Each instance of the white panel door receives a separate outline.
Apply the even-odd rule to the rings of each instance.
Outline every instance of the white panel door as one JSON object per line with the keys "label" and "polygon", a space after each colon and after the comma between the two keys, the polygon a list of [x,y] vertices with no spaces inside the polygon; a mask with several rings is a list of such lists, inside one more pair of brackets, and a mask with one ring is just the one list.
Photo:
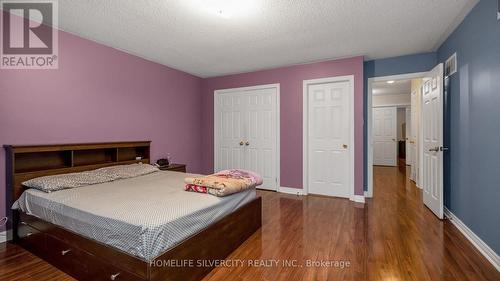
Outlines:
{"label": "white panel door", "polygon": [[443,219],[443,124],[443,64],[438,64],[428,75],[424,83],[424,88],[422,100],[422,108],[423,152],[423,169],[422,173],[423,179],[423,202],[438,218]]}
{"label": "white panel door", "polygon": [[373,109],[373,165],[390,166],[397,166],[397,140],[396,142],[397,134],[397,107],[378,107]]}
{"label": "white panel door", "polygon": [[215,117],[215,132],[217,135],[216,159],[215,167],[216,171],[227,169],[239,168],[243,169],[245,166],[244,152],[245,152],[244,142],[245,136],[245,101],[243,94],[240,92],[230,93],[220,94],[215,97],[216,107],[218,110],[214,113],[218,116]]}
{"label": "white panel door", "polygon": [[308,175],[308,185],[310,193],[323,195],[350,198],[350,193],[351,151],[354,147],[349,147],[350,143],[350,127],[352,115],[350,107],[351,83],[348,81],[342,81],[328,83],[308,85],[307,91],[308,113],[307,119],[308,155],[307,163]]}
{"label": "white panel door", "polygon": [[406,129],[405,142],[405,148],[406,160],[405,158],[406,165],[411,165],[412,159],[413,159],[413,155],[411,153],[410,146],[411,126],[411,110],[410,108],[406,108],[405,117],[406,115],[405,131]]}
{"label": "white panel door", "polygon": [[277,141],[278,133],[278,86],[261,86],[215,91],[215,115],[214,122],[215,148],[215,161],[214,165],[215,171],[227,169],[245,169],[259,173],[263,178],[263,184],[258,188],[270,190],[277,190],[278,183],[277,179],[278,147]]}
{"label": "white panel door", "polygon": [[419,89],[411,93],[411,125],[409,141],[409,149],[412,156],[411,166],[410,179],[416,182],[418,173],[419,163],[419,156],[417,152],[418,135],[419,127],[418,128],[419,120],[419,114],[418,107],[419,101],[418,97],[419,97],[418,93]]}
{"label": "white panel door", "polygon": [[246,108],[246,121],[245,156],[245,168],[259,173],[263,178],[263,185],[259,187],[260,189],[277,190],[276,152],[277,148],[277,114],[276,110],[277,100],[277,88],[264,88],[266,89],[249,90],[244,92]]}

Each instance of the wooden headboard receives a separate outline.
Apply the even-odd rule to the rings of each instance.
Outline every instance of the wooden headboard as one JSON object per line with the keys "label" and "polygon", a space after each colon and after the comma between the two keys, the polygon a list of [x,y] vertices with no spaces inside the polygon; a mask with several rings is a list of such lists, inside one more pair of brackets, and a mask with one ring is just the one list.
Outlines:
{"label": "wooden headboard", "polygon": [[[150,163],[150,141],[140,141],[136,142],[85,143],[81,144],[41,145],[24,145],[20,146],[12,145],[4,145],[6,152],[6,201],[7,213],[10,214],[10,208],[14,201],[18,199],[24,190],[22,183],[27,180],[43,176],[86,171],[108,166],[138,163]],[[138,156],[141,160],[137,160]]]}

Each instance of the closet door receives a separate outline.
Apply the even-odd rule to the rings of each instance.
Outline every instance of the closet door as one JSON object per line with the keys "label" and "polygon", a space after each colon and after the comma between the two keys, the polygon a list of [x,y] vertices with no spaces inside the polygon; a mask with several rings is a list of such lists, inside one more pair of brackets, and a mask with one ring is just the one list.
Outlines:
{"label": "closet door", "polygon": [[216,108],[214,119],[215,123],[214,127],[216,136],[215,159],[215,172],[226,169],[245,168],[245,120],[246,100],[241,92],[234,92],[219,94],[215,96]]}
{"label": "closet door", "polygon": [[258,188],[270,190],[277,190],[278,184],[277,180],[278,166],[278,147],[277,143],[278,133],[278,85],[268,85],[215,91],[214,101],[215,105],[214,112],[215,159],[214,171],[239,168],[253,171],[259,173],[263,178],[263,184]]}
{"label": "closet door", "polygon": [[276,107],[277,103],[277,88],[264,88],[266,89],[248,90],[244,92],[246,108],[246,122],[245,126],[246,130],[245,147],[245,168],[256,172],[262,175],[264,181],[261,189],[277,190],[277,183],[276,179],[277,173],[276,169],[277,131],[276,121],[277,117]]}
{"label": "closet door", "polygon": [[352,81],[343,79],[338,81],[329,81],[307,84],[305,100],[306,125],[307,151],[306,161],[307,175],[307,183],[310,194],[350,198],[353,182],[352,173],[353,169],[351,151],[355,148],[351,147],[351,121],[354,115],[352,111]]}

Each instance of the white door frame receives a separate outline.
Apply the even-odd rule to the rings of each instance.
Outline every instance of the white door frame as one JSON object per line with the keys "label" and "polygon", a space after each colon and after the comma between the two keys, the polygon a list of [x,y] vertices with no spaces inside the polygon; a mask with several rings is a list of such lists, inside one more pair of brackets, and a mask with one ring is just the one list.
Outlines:
{"label": "white door frame", "polygon": [[218,159],[217,153],[218,141],[218,133],[216,124],[218,123],[218,109],[216,100],[217,100],[218,95],[232,92],[236,91],[255,90],[274,88],[276,89],[276,139],[276,191],[280,190],[280,172],[281,174],[280,165],[280,101],[280,83],[276,83],[274,84],[267,84],[251,86],[243,87],[220,89],[214,91],[214,156],[214,169],[218,168],[217,167]]}
{"label": "white door frame", "polygon": [[418,72],[416,73],[411,73],[395,75],[368,78],[367,93],[367,101],[366,105],[367,109],[367,119],[366,123],[367,129],[367,169],[367,190],[365,193],[365,197],[369,198],[373,197],[373,133],[373,127],[373,115],[372,111],[373,105],[372,98],[372,84],[375,82],[380,82],[392,80],[413,79],[426,77],[425,76],[429,72]]}
{"label": "white door frame", "polygon": [[354,107],[354,75],[350,75],[346,76],[341,76],[322,78],[317,79],[303,80],[303,190],[306,195],[309,191],[308,180],[309,179],[308,174],[309,169],[308,164],[308,113],[309,109],[308,102],[308,85],[330,83],[346,81],[350,83],[349,103],[350,115],[350,140],[349,144],[350,148],[350,160],[349,184],[349,197],[351,201],[360,200],[355,197],[354,186],[354,176],[355,164],[354,153],[355,149],[354,142],[354,120],[355,116]]}

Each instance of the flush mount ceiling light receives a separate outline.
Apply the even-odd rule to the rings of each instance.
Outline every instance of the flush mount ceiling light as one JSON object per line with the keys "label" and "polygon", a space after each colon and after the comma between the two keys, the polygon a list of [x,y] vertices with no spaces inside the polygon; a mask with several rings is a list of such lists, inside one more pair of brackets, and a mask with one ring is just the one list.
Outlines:
{"label": "flush mount ceiling light", "polygon": [[396,82],[394,80],[390,80],[386,82],[389,84],[392,84]]}
{"label": "flush mount ceiling light", "polygon": [[260,0],[196,0],[192,0],[193,4],[197,9],[201,9],[203,12],[225,18],[241,17],[250,15],[255,13],[259,5]]}

